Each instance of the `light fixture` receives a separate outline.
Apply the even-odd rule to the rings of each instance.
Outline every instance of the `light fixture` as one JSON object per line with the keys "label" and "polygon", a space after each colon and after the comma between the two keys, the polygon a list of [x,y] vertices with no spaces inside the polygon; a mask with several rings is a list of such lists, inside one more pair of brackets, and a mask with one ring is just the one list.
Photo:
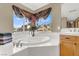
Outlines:
{"label": "light fixture", "polygon": [[29,25],[27,25],[27,29],[30,29],[31,26]]}

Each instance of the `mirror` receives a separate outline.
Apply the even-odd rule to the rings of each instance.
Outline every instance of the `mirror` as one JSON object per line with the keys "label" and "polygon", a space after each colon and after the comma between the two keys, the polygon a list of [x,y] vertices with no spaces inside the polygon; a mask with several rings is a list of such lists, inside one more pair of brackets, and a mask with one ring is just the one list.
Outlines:
{"label": "mirror", "polygon": [[64,28],[79,28],[79,17],[78,17],[74,20],[68,20],[68,18],[66,17],[62,17],[61,20],[61,27]]}

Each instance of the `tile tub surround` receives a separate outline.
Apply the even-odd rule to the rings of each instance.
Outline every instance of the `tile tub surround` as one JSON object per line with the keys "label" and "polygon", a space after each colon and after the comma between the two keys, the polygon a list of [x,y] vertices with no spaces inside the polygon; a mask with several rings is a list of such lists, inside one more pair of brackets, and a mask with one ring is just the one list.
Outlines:
{"label": "tile tub surround", "polygon": [[0,33],[0,45],[4,45],[4,44],[12,42],[12,34],[10,33]]}

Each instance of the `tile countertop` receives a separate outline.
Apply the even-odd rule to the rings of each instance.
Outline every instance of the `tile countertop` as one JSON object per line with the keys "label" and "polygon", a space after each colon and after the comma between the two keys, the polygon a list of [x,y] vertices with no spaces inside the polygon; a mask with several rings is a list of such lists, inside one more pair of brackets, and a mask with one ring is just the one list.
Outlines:
{"label": "tile countertop", "polygon": [[13,54],[14,54],[27,48],[31,47],[35,47],[48,46],[59,46],[59,42],[60,34],[57,32],[50,32],[48,35],[48,32],[43,33],[45,32],[41,33],[44,34],[46,34],[51,37],[50,41],[49,41],[45,43],[34,45],[24,46],[16,48],[18,47],[14,47],[13,50]]}
{"label": "tile countertop", "polygon": [[79,36],[79,32],[61,32],[60,35],[68,35],[75,36]]}
{"label": "tile countertop", "polygon": [[62,35],[70,35],[75,36],[79,36],[79,28],[65,28],[61,29],[60,35],[61,34]]}

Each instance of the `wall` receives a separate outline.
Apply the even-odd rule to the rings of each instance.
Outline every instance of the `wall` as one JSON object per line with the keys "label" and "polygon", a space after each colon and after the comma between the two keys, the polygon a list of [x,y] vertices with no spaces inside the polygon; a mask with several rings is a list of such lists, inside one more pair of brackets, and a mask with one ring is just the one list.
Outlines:
{"label": "wall", "polygon": [[61,25],[60,21],[61,23],[61,4],[57,3],[51,3],[41,8],[36,10],[35,12],[38,12],[47,8],[52,7],[52,12],[51,10],[52,15],[53,19],[52,17],[51,30],[54,32],[59,32],[61,30],[58,29]]}
{"label": "wall", "polygon": [[61,28],[67,28],[67,17],[62,17],[61,20]]}
{"label": "wall", "polygon": [[51,11],[53,19],[52,20],[51,29],[53,32],[57,32],[61,31],[57,28],[60,27],[61,23],[60,25],[61,19],[61,4],[56,3],[54,4],[55,3],[51,3],[35,11],[37,12],[50,7],[52,8],[52,11]]}
{"label": "wall", "polygon": [[5,33],[12,32],[12,28],[13,30],[12,25],[13,27],[12,22],[12,9],[11,4],[2,3],[1,5],[0,3],[0,33]]}
{"label": "wall", "polygon": [[53,32],[59,32],[61,30],[58,30],[58,27],[60,27],[61,17],[61,4],[56,3],[58,4],[54,3],[56,4],[52,3],[49,3],[51,4],[48,4],[34,11],[29,9],[30,8],[23,6],[25,5],[17,4],[13,4],[16,5],[19,7],[24,9],[33,13],[35,13],[48,8],[51,7],[52,7],[52,13],[51,11],[52,15],[53,19],[52,18],[51,29]]}
{"label": "wall", "polygon": [[60,26],[61,22],[60,24],[61,20],[61,4],[54,4],[52,7],[52,11],[53,17],[52,26],[51,27],[54,32],[59,32],[60,30],[60,28],[61,24]]}
{"label": "wall", "polygon": [[[12,32],[13,27],[11,26],[13,26],[12,23],[12,11],[13,13],[12,9],[11,4],[0,4],[0,33],[7,32]],[[59,32],[58,27],[60,27],[61,13],[61,4],[56,4],[52,3],[54,4],[51,3],[35,11],[36,12],[40,11],[49,7],[52,7],[52,17],[53,17],[51,26],[51,30],[54,32],[58,32],[58,30]],[[16,5],[22,8],[29,10],[28,8],[24,8],[26,7],[20,4],[13,4]],[[29,11],[34,12],[32,10]]]}

